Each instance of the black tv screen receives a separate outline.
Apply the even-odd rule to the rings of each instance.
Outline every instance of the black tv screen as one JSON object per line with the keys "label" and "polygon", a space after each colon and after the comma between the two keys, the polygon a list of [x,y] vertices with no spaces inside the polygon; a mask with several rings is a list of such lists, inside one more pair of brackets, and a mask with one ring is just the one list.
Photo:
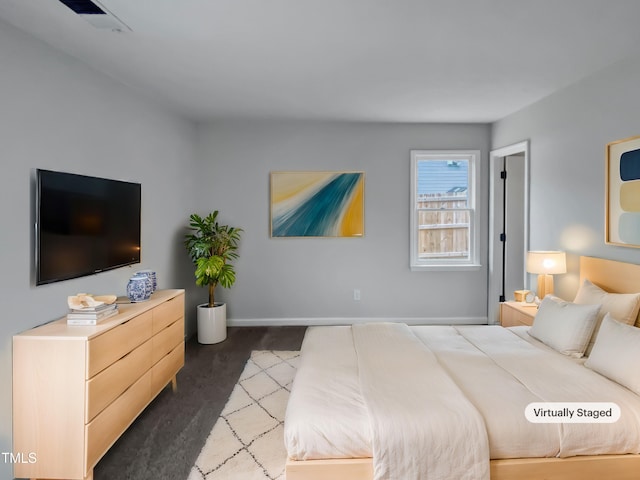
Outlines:
{"label": "black tv screen", "polygon": [[40,285],[88,275],[140,262],[141,238],[141,184],[39,169],[36,172],[36,232],[35,236],[36,256],[36,284]]}

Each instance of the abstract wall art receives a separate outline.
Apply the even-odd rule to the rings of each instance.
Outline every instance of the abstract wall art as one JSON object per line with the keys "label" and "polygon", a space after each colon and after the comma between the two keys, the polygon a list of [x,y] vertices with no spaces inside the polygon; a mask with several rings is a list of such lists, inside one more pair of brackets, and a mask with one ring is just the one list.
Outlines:
{"label": "abstract wall art", "polygon": [[364,233],[364,172],[272,172],[270,176],[271,200],[270,204],[271,220],[270,224],[272,237],[362,237]]}
{"label": "abstract wall art", "polygon": [[610,244],[633,247],[640,247],[640,136],[629,138],[612,142],[607,145],[606,153],[605,238],[606,243]]}

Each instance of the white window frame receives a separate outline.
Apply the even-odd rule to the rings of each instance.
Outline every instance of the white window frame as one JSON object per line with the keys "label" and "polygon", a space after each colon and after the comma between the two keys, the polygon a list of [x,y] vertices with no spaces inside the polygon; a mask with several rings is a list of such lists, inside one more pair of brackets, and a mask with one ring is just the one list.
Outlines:
{"label": "white window frame", "polygon": [[[479,256],[480,234],[479,193],[480,178],[479,169],[481,154],[480,150],[411,150],[411,181],[410,192],[411,196],[410,211],[410,271],[446,271],[477,270],[481,268]],[[432,259],[420,258],[418,254],[418,238],[419,232],[417,204],[418,184],[417,166],[419,161],[428,159],[448,160],[452,161],[461,160],[467,160],[469,165],[468,172],[468,202],[470,222],[469,243],[469,259],[450,259],[442,258]]]}

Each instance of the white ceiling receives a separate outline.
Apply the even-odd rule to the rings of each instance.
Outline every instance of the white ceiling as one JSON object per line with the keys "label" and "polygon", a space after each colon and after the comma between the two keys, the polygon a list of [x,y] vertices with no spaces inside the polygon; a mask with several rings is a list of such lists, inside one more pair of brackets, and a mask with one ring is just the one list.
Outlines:
{"label": "white ceiling", "polygon": [[133,88],[139,89],[188,118],[199,120],[229,117],[271,117],[403,122],[489,122],[497,120],[627,56],[636,54],[640,43],[640,0],[99,0],[133,30],[124,34],[95,28],[57,0],[0,0],[1,18]]}

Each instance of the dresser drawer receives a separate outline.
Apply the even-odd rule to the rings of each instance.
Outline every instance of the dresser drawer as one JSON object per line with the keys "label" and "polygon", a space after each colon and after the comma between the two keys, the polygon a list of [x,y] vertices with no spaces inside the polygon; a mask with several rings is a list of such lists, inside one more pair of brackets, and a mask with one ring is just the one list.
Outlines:
{"label": "dresser drawer", "polygon": [[105,409],[92,421],[86,427],[86,470],[90,471],[109,448],[151,400],[151,372],[150,370]]}
{"label": "dresser drawer", "polygon": [[178,319],[184,317],[184,295],[181,294],[161,304],[153,310],[153,334],[156,334]]}
{"label": "dresser drawer", "polygon": [[150,338],[152,334],[152,323],[153,315],[151,311],[143,313],[128,321],[113,328],[98,336],[93,338],[88,341],[88,370],[87,379],[92,377],[113,363],[127,354]]}
{"label": "dresser drawer", "polygon": [[151,374],[152,372],[151,390],[152,396],[154,396],[166,386],[181,368],[184,364],[184,342],[182,342],[172,350],[169,354],[164,357],[156,364],[152,367]]}
{"label": "dresser drawer", "polygon": [[86,398],[87,404],[85,422],[89,423],[92,419],[117,398],[151,368],[152,346],[152,340],[150,339],[92,378],[87,383]]}
{"label": "dresser drawer", "polygon": [[521,326],[531,326],[531,325],[526,318],[524,318],[516,316],[512,316],[512,317],[507,318],[502,322],[502,326],[506,327]]}
{"label": "dresser drawer", "polygon": [[152,337],[153,350],[152,357],[152,364],[156,363],[175,348],[179,344],[184,341],[184,319],[181,318]]}

